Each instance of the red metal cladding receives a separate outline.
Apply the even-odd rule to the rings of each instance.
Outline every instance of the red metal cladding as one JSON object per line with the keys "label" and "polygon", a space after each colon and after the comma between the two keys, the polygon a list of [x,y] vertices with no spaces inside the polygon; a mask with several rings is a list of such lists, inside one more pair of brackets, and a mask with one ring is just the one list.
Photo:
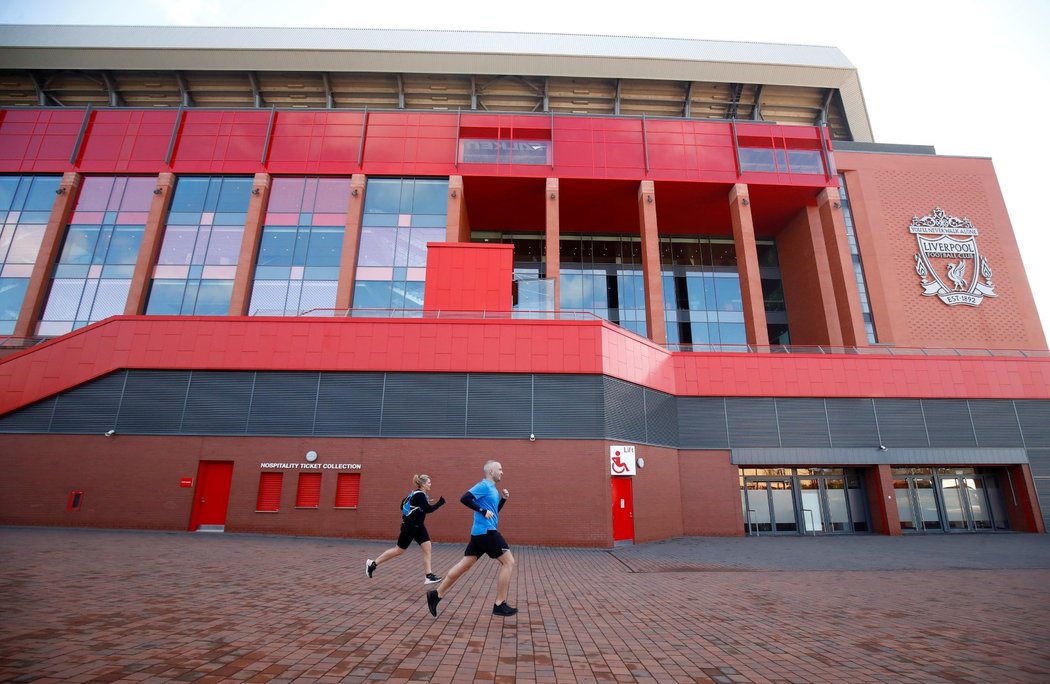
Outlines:
{"label": "red metal cladding", "polygon": [[[835,184],[822,174],[795,173],[786,168],[771,172],[738,174],[733,130],[729,123],[606,117],[536,116],[478,113],[460,115],[425,111],[399,112],[235,110],[39,109],[8,109],[0,122],[0,172],[79,172],[88,173],[341,174],[444,176],[452,175],[527,178],[651,179],[655,181],[696,181],[735,183],[743,177],[753,182],[811,187]],[[504,141],[552,141],[547,163],[476,163],[460,158],[463,141],[471,138]],[[748,144],[774,149],[820,149],[820,128],[751,124],[738,126]]]}
{"label": "red metal cladding", "polygon": [[425,282],[424,309],[428,311],[473,311],[510,312],[512,304],[513,245],[466,243],[428,243],[427,248],[427,277]]}
{"label": "red metal cladding", "polygon": [[674,353],[605,321],[456,319],[452,318],[409,319],[119,316],[111,318],[0,360],[0,415],[121,368],[152,369],[438,372],[602,374],[680,396],[757,396],[1050,399],[1050,357],[898,356],[840,354]]}

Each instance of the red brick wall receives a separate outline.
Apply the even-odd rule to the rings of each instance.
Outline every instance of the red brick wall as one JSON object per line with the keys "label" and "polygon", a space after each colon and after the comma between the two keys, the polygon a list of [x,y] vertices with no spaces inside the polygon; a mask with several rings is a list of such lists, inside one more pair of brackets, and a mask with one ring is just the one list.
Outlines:
{"label": "red brick wall", "polygon": [[[836,153],[839,170],[844,170],[879,341],[900,346],[1011,349],[1047,349],[1046,341],[991,160],[985,159],[856,153]],[[978,307],[945,305],[939,298],[923,296],[913,257],[919,251],[915,237],[907,230],[913,216],[927,216],[938,206],[950,215],[969,219],[978,230],[977,243],[981,255],[988,259],[998,297],[985,299]],[[972,264],[967,277],[972,279]]]}
{"label": "red brick wall", "polygon": [[[512,494],[502,513],[499,527],[511,544],[611,546],[611,506],[607,448],[604,443],[575,440],[501,440],[278,438],[4,435],[4,463],[6,473],[0,482],[0,523],[184,530],[188,528],[195,490],[178,486],[181,478],[196,478],[199,460],[232,461],[234,465],[226,524],[226,531],[395,539],[400,521],[398,505],[410,488],[413,474],[425,472],[433,478],[432,497],[445,496],[447,505],[427,518],[427,527],[435,541],[466,542],[471,522],[471,512],[458,502],[463,493],[483,477],[482,466],[490,457],[503,462],[505,476],[500,486]],[[304,454],[311,449],[319,454],[318,463],[361,463],[361,502],[356,510],[334,509],[336,470],[322,470],[321,506],[317,509],[294,509],[298,471],[285,471],[279,513],[255,513],[261,462],[305,463]],[[83,504],[79,513],[64,510],[70,490],[83,490]]]}
{"label": "red brick wall", "polygon": [[684,534],[696,536],[743,536],[744,522],[740,494],[738,468],[730,462],[729,451],[680,451],[679,455],[680,463],[680,482],[683,528]]}
{"label": "red brick wall", "polygon": [[634,541],[641,542],[683,536],[683,510],[679,485],[679,459],[678,450],[651,446],[637,446],[636,457],[644,459],[644,467],[637,468],[633,481],[634,527]]}

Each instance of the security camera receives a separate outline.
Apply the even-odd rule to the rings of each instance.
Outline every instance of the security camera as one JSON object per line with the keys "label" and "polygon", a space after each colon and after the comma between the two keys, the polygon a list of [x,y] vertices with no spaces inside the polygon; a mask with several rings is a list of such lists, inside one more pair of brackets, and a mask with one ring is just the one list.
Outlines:
{"label": "security camera", "polygon": [[888,448],[884,445],[882,445],[880,444],[878,448],[880,452],[881,451],[886,451],[887,449]]}
{"label": "security camera", "polygon": [[530,434],[529,436],[529,440],[531,441],[535,441],[536,439],[536,438],[535,434]]}
{"label": "security camera", "polygon": [[110,429],[104,433],[104,436],[109,437],[113,436],[116,432],[115,429]]}

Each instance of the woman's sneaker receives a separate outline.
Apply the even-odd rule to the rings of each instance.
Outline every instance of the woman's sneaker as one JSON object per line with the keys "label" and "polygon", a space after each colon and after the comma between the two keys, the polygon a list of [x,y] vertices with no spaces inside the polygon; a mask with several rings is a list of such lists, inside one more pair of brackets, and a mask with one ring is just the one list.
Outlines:
{"label": "woman's sneaker", "polygon": [[377,563],[371,559],[366,559],[366,576],[371,579],[375,570],[377,566]]}
{"label": "woman's sneaker", "polygon": [[509,606],[505,600],[502,604],[495,605],[492,612],[494,615],[506,617],[515,615],[519,609]]}
{"label": "woman's sneaker", "polygon": [[431,584],[439,582],[442,578],[432,573],[427,573],[425,576],[425,584]]}

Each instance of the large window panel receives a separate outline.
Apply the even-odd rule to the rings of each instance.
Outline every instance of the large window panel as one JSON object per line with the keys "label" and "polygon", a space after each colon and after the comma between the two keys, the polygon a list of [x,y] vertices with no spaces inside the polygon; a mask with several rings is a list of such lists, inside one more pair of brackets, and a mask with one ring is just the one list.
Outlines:
{"label": "large window panel", "polygon": [[314,309],[332,309],[335,304],[346,217],[350,196],[350,178],[329,178],[291,177],[274,179],[264,221],[260,247],[255,270],[249,314],[291,316],[300,315]]}
{"label": "large window panel", "polygon": [[60,180],[58,176],[0,176],[0,335],[12,334],[22,306],[34,265],[38,256],[44,233],[56,195]]}
{"label": "large window panel", "polygon": [[48,296],[37,332],[42,335],[59,335],[124,311],[132,273],[138,255],[156,179],[143,177],[86,177],[83,182],[53,270]]}
{"label": "large window panel", "polygon": [[428,242],[445,242],[448,183],[447,179],[373,178],[367,182],[363,222],[355,280],[353,306],[356,315],[404,315],[404,311],[422,309],[427,247]]}
{"label": "large window panel", "polygon": [[147,302],[146,313],[161,315],[228,315],[233,281],[238,262],[252,183],[249,177],[180,177],[177,181]]}

